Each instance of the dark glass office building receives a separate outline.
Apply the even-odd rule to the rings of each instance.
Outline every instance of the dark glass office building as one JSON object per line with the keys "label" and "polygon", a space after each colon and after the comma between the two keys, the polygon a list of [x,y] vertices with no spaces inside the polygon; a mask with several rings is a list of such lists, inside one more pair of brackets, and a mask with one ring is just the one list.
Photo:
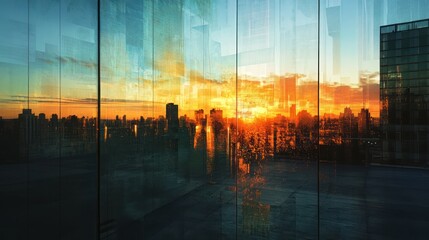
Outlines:
{"label": "dark glass office building", "polygon": [[380,94],[381,108],[380,117],[381,117],[383,148],[383,160],[387,162],[408,165],[427,165],[429,162],[429,123],[428,119],[429,83],[429,20],[416,21],[384,26],[380,27],[380,47]]}

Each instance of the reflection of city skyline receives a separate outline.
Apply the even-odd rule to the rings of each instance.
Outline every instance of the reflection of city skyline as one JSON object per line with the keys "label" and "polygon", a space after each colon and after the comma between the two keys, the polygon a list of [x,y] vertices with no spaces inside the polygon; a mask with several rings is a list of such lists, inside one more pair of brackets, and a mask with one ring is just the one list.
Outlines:
{"label": "reflection of city skyline", "polygon": [[[238,128],[246,131],[251,129],[256,124],[268,124],[276,128],[275,132],[289,132],[295,134],[302,134],[308,131],[320,134],[322,144],[329,143],[334,143],[341,144],[343,139],[364,138],[379,137],[378,132],[379,122],[378,118],[372,118],[369,110],[362,108],[356,117],[351,108],[347,107],[337,115],[333,114],[325,114],[318,118],[317,115],[311,115],[307,110],[302,110],[297,113],[292,109],[289,116],[278,114],[272,117],[256,118],[251,121],[244,119],[238,118]],[[130,119],[125,115],[116,115],[114,119],[101,119],[101,130],[108,131],[107,127],[128,128],[137,134],[137,126],[149,124],[152,127],[157,128],[157,132],[161,134],[171,134],[177,132],[179,127],[188,126],[190,122],[193,127],[192,131],[196,131],[199,127],[215,133],[219,133],[220,128],[232,128],[236,127],[235,118],[224,117],[222,109],[212,108],[209,112],[205,112],[204,109],[195,110],[193,116],[183,115],[179,117],[179,105],[172,103],[166,103],[165,115],[160,115],[155,118],[142,116]],[[27,131],[34,132],[36,129],[50,127],[58,131],[60,127],[96,129],[97,118],[72,115],[65,117],[59,117],[58,114],[52,114],[49,119],[45,113],[34,114],[31,109],[23,109],[22,113],[18,115],[17,119],[20,123],[21,129],[28,129]],[[14,119],[4,119],[0,117],[0,121],[11,121]],[[294,105],[290,108],[294,109]]]}
{"label": "reflection of city skyline", "polygon": [[412,21],[429,17],[427,0],[365,0],[353,1],[331,0],[132,0],[98,1],[5,0],[0,11],[0,96],[0,196],[2,196],[0,234],[4,239],[153,239],[284,239],[417,238],[426,236],[429,194],[427,102],[428,54],[428,20]]}
{"label": "reflection of city skyline", "polygon": [[[296,111],[307,110],[313,115],[317,113],[317,81],[309,81],[304,75],[296,74],[289,74],[284,76],[271,76],[266,78],[245,76],[239,77],[238,83],[239,87],[238,93],[238,118],[249,118],[268,117],[280,114],[289,115],[292,105],[296,106]],[[219,82],[207,79],[196,80],[192,85],[177,83],[181,89],[179,93],[195,94],[186,98],[169,94],[163,95],[161,90],[172,84],[167,81],[161,81],[155,85],[155,91],[159,92],[156,101],[116,99],[101,98],[102,117],[108,119],[114,118],[118,112],[122,112],[132,118],[139,118],[143,112],[152,118],[163,114],[164,104],[176,98],[181,106],[180,115],[192,115],[195,109],[203,109],[208,110],[214,107],[223,109],[226,116],[235,117],[235,108],[233,108],[235,101],[235,80],[231,79]],[[338,83],[320,83],[320,114],[339,114],[344,107],[351,107],[355,112],[359,111],[362,107],[370,109],[373,116],[379,117],[379,84],[371,77],[364,77],[359,86],[345,85]],[[21,105],[29,103],[32,109],[43,110],[48,115],[54,114],[60,103],[62,115],[77,115],[90,116],[96,113],[94,109],[97,99],[51,99],[47,97],[22,97],[14,96],[15,100],[3,111],[3,118],[12,118],[18,114],[13,102],[17,102]]]}
{"label": "reflection of city skyline", "polygon": [[[200,174],[207,174],[211,182],[215,182],[220,169],[227,168],[232,175],[236,171],[240,172],[239,177],[245,179],[248,173],[252,177],[245,181],[260,181],[261,163],[269,161],[293,159],[298,160],[314,159],[317,148],[321,150],[320,159],[325,160],[359,164],[378,161],[379,151],[379,138],[378,120],[371,118],[368,109],[363,109],[356,117],[351,109],[346,107],[338,118],[327,115],[323,116],[318,124],[318,118],[303,110],[289,117],[278,115],[272,118],[259,118],[249,122],[225,118],[222,109],[212,109],[206,113],[203,109],[194,110],[194,116],[178,116],[179,106],[173,103],[166,103],[165,108],[165,117],[128,119],[126,115],[121,116],[117,115],[114,119],[101,119],[100,134],[100,144],[108,146],[126,142],[145,148],[154,144],[159,146],[160,151],[165,148],[166,159],[177,168],[177,154],[186,149],[196,155],[195,162],[201,162],[204,171]],[[36,114],[29,109],[23,109],[17,120],[6,120],[0,119],[0,130],[3,136],[9,136],[9,141],[16,144],[22,154],[26,155],[42,157],[53,153],[43,151],[43,146],[56,145],[70,146],[77,152],[96,146],[97,119],[81,117],[74,115],[60,118],[55,113],[49,118],[43,113]],[[332,156],[333,152],[349,151],[355,146],[360,146],[352,151],[355,157],[347,160]],[[4,151],[5,156],[13,155],[13,151]],[[121,151],[130,148],[123,146]]]}
{"label": "reflection of city skyline", "polygon": [[[291,104],[287,113],[289,113],[284,115],[280,113],[274,113],[270,115],[266,115],[253,118],[251,119],[256,121],[259,119],[272,119],[280,117],[286,117],[293,122],[297,115],[304,112],[310,114],[311,117],[317,117],[317,115],[313,115],[305,109],[303,109],[297,113],[296,106],[295,104]],[[189,114],[179,115],[180,110],[176,110],[177,112],[177,119],[184,118],[182,117],[188,118],[193,115],[195,116],[195,121],[199,123],[199,119],[206,118],[208,114],[203,114],[206,112],[210,112],[210,116],[214,112],[219,111],[221,116],[224,109],[212,107],[208,109],[201,108],[193,110],[194,114],[188,115]],[[18,119],[22,115],[32,115],[35,119],[39,118],[40,119],[49,120],[45,117],[49,114],[42,112],[37,115],[37,113],[28,108],[24,108],[21,113],[18,114],[17,118],[5,118],[2,116],[0,116],[0,120],[9,120]],[[353,111],[349,105],[345,105],[344,112],[340,112],[334,113],[329,112],[322,113],[320,119],[338,119],[347,112],[353,115]],[[56,120],[55,121],[73,118],[84,119],[97,119],[96,116],[81,115],[77,114],[73,114],[59,118],[59,113],[52,113],[51,116],[50,121]],[[110,118],[103,118],[100,120],[118,120],[120,117],[128,121],[133,121],[141,119],[145,119],[145,116],[141,115],[137,117],[127,118],[127,114],[117,114]],[[168,111],[164,111],[165,114],[158,115],[158,117],[146,116],[146,119],[158,119],[162,118],[171,119],[167,116],[169,115]],[[372,113],[366,108],[362,108],[359,110],[368,112],[369,116]],[[235,119],[235,117],[225,117],[230,119]],[[247,119],[238,117],[238,119]],[[176,108],[180,105],[175,105]],[[175,103],[166,103],[169,104],[173,104]],[[248,122],[253,122],[251,121],[245,121]]]}

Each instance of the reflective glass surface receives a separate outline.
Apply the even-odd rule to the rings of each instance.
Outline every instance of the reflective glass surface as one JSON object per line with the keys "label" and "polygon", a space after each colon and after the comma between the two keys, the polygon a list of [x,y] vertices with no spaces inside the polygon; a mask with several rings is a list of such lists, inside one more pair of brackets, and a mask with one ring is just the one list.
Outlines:
{"label": "reflective glass surface", "polygon": [[0,239],[424,239],[428,236],[429,166],[429,2],[425,0],[408,1],[404,0],[142,0],[3,0],[0,10]]}

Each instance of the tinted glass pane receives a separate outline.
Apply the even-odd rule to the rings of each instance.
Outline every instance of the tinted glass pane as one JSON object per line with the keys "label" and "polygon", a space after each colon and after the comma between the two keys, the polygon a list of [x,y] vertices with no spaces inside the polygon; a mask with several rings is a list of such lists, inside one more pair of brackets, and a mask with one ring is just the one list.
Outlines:
{"label": "tinted glass pane", "polygon": [[[96,137],[97,117],[97,104],[98,100],[97,91],[98,82],[97,73],[97,46],[98,42],[97,25],[97,0],[76,2],[72,1],[61,1],[59,48],[60,57],[59,80],[60,105],[58,116],[61,120],[59,124],[60,134],[59,150],[60,158],[60,183],[60,230],[61,238],[80,239],[95,239],[97,230],[97,160],[97,141]],[[48,3],[41,5],[46,8]]]}
{"label": "tinted glass pane", "polygon": [[[419,22],[409,22],[427,18],[427,5],[422,1],[416,1],[416,5],[410,5],[405,1],[370,1],[350,2],[321,0],[321,67],[322,74],[320,85],[321,140],[320,145],[320,238],[392,238],[399,239],[411,236],[418,238],[425,236],[426,229],[419,227],[426,224],[423,216],[427,215],[429,209],[424,207],[418,210],[412,207],[427,201],[426,184],[429,176],[417,168],[410,168],[410,166],[426,167],[428,157],[417,147],[422,145],[416,136],[428,136],[413,130],[417,113],[414,109],[420,96],[411,88],[417,81],[420,62],[425,56],[421,54],[418,38],[423,33],[424,25]],[[338,21],[330,23],[333,7],[339,15]],[[393,51],[394,55],[385,55]],[[385,26],[398,23],[399,25]]]}
{"label": "tinted glass pane", "polygon": [[96,229],[96,189],[95,174],[96,146],[94,121],[96,116],[97,91],[96,54],[96,2],[80,3],[71,3],[66,1],[54,2],[40,0],[40,1],[5,3],[2,9],[2,19],[1,24],[4,37],[1,42],[2,52],[2,105],[1,112],[2,166],[2,189],[7,197],[1,205],[5,214],[1,219],[7,221],[2,224],[1,237],[7,239],[19,239],[23,238],[48,239],[68,238],[91,239],[95,237]]}
{"label": "tinted glass pane", "polygon": [[102,4],[102,18],[107,20],[101,26],[102,81],[101,85],[102,93],[101,106],[103,139],[101,143],[102,172],[102,236],[107,238],[112,235],[122,238],[175,238],[192,239],[228,236],[232,238],[235,233],[235,186],[232,157],[235,111],[235,53],[235,37],[235,2],[173,1],[119,1]]}
{"label": "tinted glass pane", "polygon": [[317,142],[318,136],[317,115],[318,111],[317,36],[317,1],[240,1],[238,5],[238,83],[237,93],[238,110],[237,177],[238,200],[237,204],[238,216],[238,239],[246,239],[257,237],[262,239],[271,238],[275,239],[286,238],[317,238]]}
{"label": "tinted glass pane", "polygon": [[7,0],[2,2],[0,12],[0,229],[0,239],[313,239],[383,238],[394,239],[423,238],[427,235],[429,134],[428,118],[429,64],[429,6],[426,0],[352,1],[328,0],[93,0],[87,1]]}
{"label": "tinted glass pane", "polygon": [[28,70],[29,46],[28,44],[29,32],[28,6],[27,1],[4,1],[0,10],[0,30],[2,33],[0,36],[0,73],[1,77],[0,84],[0,169],[0,194],[2,197],[0,208],[2,215],[0,219],[0,231],[4,239],[26,239],[28,231],[28,172],[28,141],[29,137],[25,128],[25,122],[31,123],[23,119],[22,124],[18,118],[24,109],[28,109]]}

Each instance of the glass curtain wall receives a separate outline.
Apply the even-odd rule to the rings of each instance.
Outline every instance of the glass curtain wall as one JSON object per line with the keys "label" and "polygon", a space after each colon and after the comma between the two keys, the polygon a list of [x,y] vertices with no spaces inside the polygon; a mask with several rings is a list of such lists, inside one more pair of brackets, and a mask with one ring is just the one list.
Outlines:
{"label": "glass curtain wall", "polygon": [[320,239],[379,238],[397,239],[408,238],[424,238],[428,231],[422,226],[427,225],[429,191],[428,157],[427,153],[428,145],[428,105],[427,46],[428,34],[427,21],[418,21],[429,18],[428,1],[419,0],[411,2],[398,0],[392,1],[364,0],[360,1],[320,0],[320,108],[320,159],[320,206]]}
{"label": "glass curtain wall", "polygon": [[81,1],[75,0],[4,0],[0,9],[0,162],[0,239],[322,239],[379,238],[398,239],[427,237],[429,189],[428,157],[429,131],[428,123],[429,1],[381,0],[102,0]]}
{"label": "glass curtain wall", "polygon": [[183,239],[234,238],[236,222],[235,212],[234,149],[235,98],[236,6],[234,1],[202,1],[186,0],[180,1],[166,0],[134,1],[101,1],[101,30],[100,35],[101,51],[101,140],[101,238],[106,239],[162,239],[179,238]]}
{"label": "glass curtain wall", "polygon": [[96,235],[97,206],[96,197],[96,130],[95,125],[97,114],[97,30],[96,1],[77,2],[73,1],[8,1],[2,2],[0,28],[1,26],[1,74],[0,100],[1,110],[0,124],[1,146],[1,210],[2,214],[0,235],[2,239],[94,239]]}
{"label": "glass curtain wall", "polygon": [[[1,10],[1,32],[8,32],[10,37],[6,37],[6,33],[1,35],[1,72],[2,76],[1,83],[1,117],[0,121],[1,141],[1,187],[2,203],[0,206],[2,214],[1,223],[1,229],[3,236],[9,239],[15,238],[20,239],[25,239],[29,230],[28,181],[28,145],[24,136],[20,138],[20,126],[18,118],[24,109],[28,109],[29,63],[29,34],[28,1],[21,1],[17,4],[13,1],[9,1]],[[22,96],[21,99],[14,99],[13,95]]]}
{"label": "glass curtain wall", "polygon": [[318,95],[318,47],[317,31],[318,23],[317,1],[273,0],[247,1],[238,0],[238,49],[237,112],[238,124],[236,157],[237,161],[237,183],[238,239],[248,239],[254,237],[264,239],[288,239],[317,238],[317,191]]}

